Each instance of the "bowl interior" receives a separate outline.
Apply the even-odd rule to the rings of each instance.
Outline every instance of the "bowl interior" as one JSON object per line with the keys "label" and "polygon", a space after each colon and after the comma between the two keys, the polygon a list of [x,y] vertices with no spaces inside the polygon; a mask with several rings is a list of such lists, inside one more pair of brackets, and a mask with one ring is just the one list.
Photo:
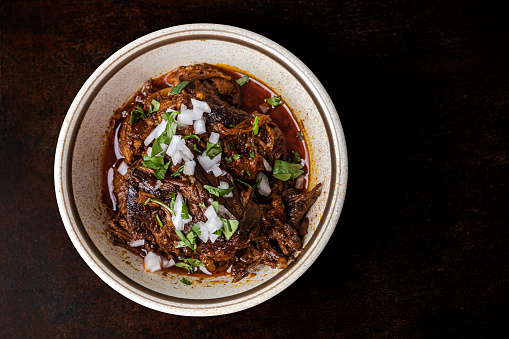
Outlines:
{"label": "bowl interior", "polygon": [[[341,187],[341,157],[347,155],[340,153],[342,135],[334,107],[313,75],[290,54],[279,46],[253,33],[217,25],[204,29],[198,25],[185,29],[167,29],[142,38],[125,47],[110,58],[95,72],[83,87],[70,109],[63,126],[59,144],[62,154],[60,159],[57,149],[57,161],[61,159],[62,187],[56,187],[60,203],[66,211],[62,215],[70,236],[81,255],[100,277],[124,295],[147,306],[163,311],[180,314],[204,315],[230,312],[251,306],[264,300],[259,296],[270,290],[272,295],[282,290],[306,270],[323,248],[336,224],[346,187]],[[284,271],[261,267],[255,274],[233,284],[228,276],[206,279],[190,279],[194,285],[188,286],[180,283],[180,276],[169,273],[146,273],[142,267],[142,259],[110,243],[106,231],[106,209],[101,203],[101,156],[113,111],[122,106],[143,84],[147,79],[161,75],[179,66],[202,62],[229,65],[245,71],[273,88],[292,109],[295,117],[305,132],[310,160],[310,187],[322,182],[323,192],[308,214],[310,221],[308,234],[304,239],[304,251]]]}

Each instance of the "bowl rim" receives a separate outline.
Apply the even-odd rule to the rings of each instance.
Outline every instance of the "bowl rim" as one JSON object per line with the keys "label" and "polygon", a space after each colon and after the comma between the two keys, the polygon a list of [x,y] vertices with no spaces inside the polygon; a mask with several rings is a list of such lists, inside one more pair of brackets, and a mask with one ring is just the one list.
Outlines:
{"label": "bowl rim", "polygon": [[[339,117],[332,101],[322,85],[308,67],[289,51],[273,41],[253,32],[237,27],[215,24],[187,24],[162,29],[139,38],[128,44],[113,54],[96,69],[80,89],[68,110],[59,135],[55,156],[54,173],[55,191],[59,210],[68,235],[79,254],[91,269],[107,284],[115,290],[131,300],[152,309],[171,314],[190,316],[209,316],[226,314],[240,311],[254,306],[271,298],[289,286],[308,269],[322,251],[332,235],[340,215],[345,198],[348,172],[346,142]],[[323,120],[331,147],[331,180],[329,194],[320,222],[310,240],[297,259],[286,268],[267,281],[247,291],[232,296],[212,299],[187,299],[170,296],[156,292],[129,279],[109,262],[92,242],[82,223],[74,201],[72,182],[72,162],[74,147],[81,123],[91,103],[104,84],[117,72],[135,58],[149,51],[164,45],[185,40],[214,40],[227,41],[246,46],[264,54],[283,66],[287,70],[304,86],[316,105]]]}

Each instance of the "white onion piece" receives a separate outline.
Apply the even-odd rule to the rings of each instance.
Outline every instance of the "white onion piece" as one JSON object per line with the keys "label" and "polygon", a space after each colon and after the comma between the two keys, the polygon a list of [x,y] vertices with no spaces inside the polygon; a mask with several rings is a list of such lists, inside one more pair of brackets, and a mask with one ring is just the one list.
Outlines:
{"label": "white onion piece", "polygon": [[219,141],[219,139],[220,135],[218,133],[214,132],[213,131],[210,135],[209,140],[210,143],[215,144]]}
{"label": "white onion piece", "polygon": [[199,120],[203,118],[203,110],[200,109],[196,107],[193,107],[193,119],[194,121]]}
{"label": "white onion piece", "polygon": [[152,147],[148,147],[147,150],[147,155],[150,157],[152,157]]}
{"label": "white onion piece", "polygon": [[127,163],[124,161],[123,160],[119,166],[118,165],[117,171],[123,176],[127,173],[128,167]]}
{"label": "white onion piece", "polygon": [[223,171],[219,168],[219,164],[216,164],[216,165],[212,167],[212,172],[216,178],[217,177],[218,177],[223,175]]}
{"label": "white onion piece", "polygon": [[258,186],[258,190],[260,194],[265,196],[269,196],[271,192],[271,189],[269,185],[269,181],[267,176],[264,173],[260,172],[259,172],[256,177],[256,179],[257,181],[261,179],[260,185]]}
{"label": "white onion piece", "polygon": [[150,272],[155,272],[161,270],[161,257],[155,253],[153,252],[148,252],[144,259],[144,267],[145,271]]}
{"label": "white onion piece", "polygon": [[140,240],[135,240],[128,243],[130,247],[139,247],[144,245],[145,243],[145,239],[138,239]]}
{"label": "white onion piece", "polygon": [[180,108],[180,112],[187,110],[187,106],[183,103],[182,103]]}
{"label": "white onion piece", "polygon": [[163,184],[164,183],[160,180],[156,180],[155,188],[156,186],[156,188],[160,188]]}
{"label": "white onion piece", "polygon": [[205,226],[205,223],[201,222],[197,223],[199,224],[200,233],[199,237],[202,241],[206,243],[208,241],[209,237],[209,232],[208,227]]}
{"label": "white onion piece", "polygon": [[182,154],[180,151],[175,151],[172,156],[172,161],[174,165],[179,164],[182,160],[183,159]]}
{"label": "white onion piece", "polygon": [[167,260],[166,258],[162,257],[161,256],[162,266],[163,268],[167,268],[171,267],[175,265],[175,261],[173,259]]}
{"label": "white onion piece", "polygon": [[209,113],[211,112],[211,109],[207,102],[203,101],[200,101],[195,99],[191,99],[191,100],[193,107],[194,108],[198,108],[203,111]]}
{"label": "white onion piece", "polygon": [[[162,143],[160,145],[163,150],[163,151],[162,153],[166,152],[167,149],[169,145]],[[162,154],[160,155],[162,156]]]}
{"label": "white onion piece", "polygon": [[220,204],[218,206],[218,214],[222,215],[224,217],[228,217],[230,219],[234,219],[233,213],[232,215],[229,210],[225,209],[227,208]]}
{"label": "white onion piece", "polygon": [[211,160],[209,157],[204,153],[197,157],[198,160],[200,164],[207,173],[211,171],[214,166],[218,167],[221,160],[221,153],[220,153],[215,157]]}
{"label": "white onion piece", "polygon": [[[205,228],[206,226],[211,234],[216,231],[222,228],[222,221],[217,217],[215,217],[215,218],[207,220],[206,224],[205,222]],[[210,235],[209,233],[209,237],[210,239]]]}
{"label": "white onion piece", "polygon": [[192,152],[190,150],[185,144],[185,141],[183,144],[183,147],[180,147],[179,150],[181,152],[183,156],[184,157],[188,159],[188,161],[193,160],[194,156]]}
{"label": "white onion piece", "polygon": [[176,215],[172,216],[172,221],[174,225],[176,230],[180,230],[181,232],[184,228],[183,227],[182,212],[183,200],[181,194],[178,194],[175,200],[174,210],[175,214]]}
{"label": "white onion piece", "polygon": [[186,175],[194,175],[196,164],[196,162],[194,161],[186,161],[184,167],[183,173]]}
{"label": "white onion piece", "polygon": [[179,124],[184,126],[193,125],[193,110],[188,109],[184,111],[182,111],[178,116],[178,122]]}
{"label": "white onion piece", "polygon": [[212,219],[216,217],[217,217],[217,215],[213,206],[211,204],[206,210],[204,213],[204,214],[207,218],[208,219]]}
{"label": "white onion piece", "polygon": [[264,158],[263,157],[263,162],[265,169],[265,170],[270,171],[274,170],[273,169],[269,162]]}
{"label": "white onion piece", "polygon": [[199,269],[204,273],[210,275],[212,275],[212,273],[204,267],[203,266],[199,266]]}
{"label": "white onion piece", "polygon": [[173,156],[173,154],[176,150],[179,143],[182,139],[182,136],[180,135],[174,135],[166,151],[166,154],[171,157]]}
{"label": "white onion piece", "polygon": [[259,106],[259,107],[263,114],[266,114],[270,108],[270,106],[266,103],[265,102],[260,105]]}
{"label": "white onion piece", "polygon": [[219,236],[217,234],[211,233],[209,236],[210,241],[213,243],[216,241]]}
{"label": "white onion piece", "polygon": [[195,134],[202,134],[206,132],[206,128],[204,119],[201,119],[194,121],[194,128]]}
{"label": "white onion piece", "polygon": [[164,132],[166,128],[167,122],[166,120],[163,120],[159,125],[155,127],[145,140],[144,142],[145,146],[148,146],[152,141],[158,137]]}

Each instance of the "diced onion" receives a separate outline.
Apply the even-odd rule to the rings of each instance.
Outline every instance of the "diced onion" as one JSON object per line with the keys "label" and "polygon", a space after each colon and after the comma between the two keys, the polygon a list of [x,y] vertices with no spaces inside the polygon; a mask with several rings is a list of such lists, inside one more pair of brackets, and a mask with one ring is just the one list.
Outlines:
{"label": "diced onion", "polygon": [[182,111],[178,116],[178,124],[184,126],[193,125],[193,110],[188,109],[184,111]]}
{"label": "diced onion", "polygon": [[211,204],[206,210],[204,213],[204,214],[207,218],[208,219],[212,219],[216,217],[217,217],[217,215],[215,211],[213,206]]}
{"label": "diced onion", "polygon": [[229,210],[225,209],[227,208],[220,204],[218,206],[218,214],[222,215],[224,217],[228,217],[230,219],[234,219],[233,213],[232,215]]}
{"label": "diced onion", "polygon": [[182,215],[183,200],[181,194],[178,194],[175,200],[174,210],[175,214],[176,215],[172,216],[172,221],[174,225],[176,230],[180,230],[181,232],[184,228],[183,227],[184,224],[182,219]]}
{"label": "diced onion", "polygon": [[200,233],[199,237],[202,241],[206,243],[209,239],[209,231],[207,227],[206,227],[204,222],[199,222],[198,224],[200,229]]}
{"label": "diced onion", "polygon": [[128,243],[130,247],[139,247],[144,245],[145,243],[145,239],[138,239],[140,240],[135,240]]}
{"label": "diced onion", "polygon": [[184,167],[183,173],[186,175],[194,175],[195,171],[196,163],[195,161],[186,161]]}
{"label": "diced onion", "polygon": [[269,196],[271,192],[271,189],[269,185],[269,182],[268,178],[263,172],[259,172],[256,177],[256,179],[257,181],[261,179],[260,185],[258,186],[258,190],[260,194],[265,196]]}
{"label": "diced onion", "polygon": [[118,166],[117,171],[123,176],[127,173],[128,167],[127,163],[125,161],[121,161],[123,162]]}
{"label": "diced onion", "polygon": [[212,168],[212,172],[216,178],[217,177],[218,177],[223,175],[223,171],[219,168],[219,164],[217,164]]}
{"label": "diced onion", "polygon": [[265,170],[270,171],[274,170],[273,169],[269,162],[264,158],[263,157],[263,162],[265,169]]}
{"label": "diced onion", "polygon": [[193,153],[190,150],[185,144],[185,142],[183,142],[182,145],[182,147],[179,147],[179,151],[182,153],[183,157],[188,158],[188,161],[193,159],[194,157]]}
{"label": "diced onion", "polygon": [[[211,234],[212,233],[222,228],[222,221],[216,216],[215,218],[207,220],[206,224],[205,222],[205,228],[206,226]],[[210,233],[209,235],[210,238]]]}
{"label": "diced onion", "polygon": [[204,119],[201,119],[194,121],[194,128],[195,134],[202,134],[206,132],[206,128]]}
{"label": "diced onion", "polygon": [[156,188],[160,188],[163,184],[164,183],[160,180],[156,180],[155,188],[156,186]]}
{"label": "diced onion", "polygon": [[155,272],[161,270],[161,258],[160,256],[153,252],[148,252],[144,259],[144,267],[145,271],[150,272]]}
{"label": "diced onion", "polygon": [[270,105],[267,103],[265,102],[261,104],[260,103],[259,107],[263,114],[266,114],[270,108]]}
{"label": "diced onion", "polygon": [[162,257],[161,256],[162,266],[163,268],[167,268],[171,267],[175,265],[175,261],[173,259],[167,260],[166,258]]}
{"label": "diced onion", "polygon": [[164,132],[166,128],[167,122],[166,120],[163,120],[159,125],[155,127],[145,140],[144,142],[145,146],[148,146],[152,141],[158,137]]}
{"label": "diced onion", "polygon": [[215,144],[219,141],[219,139],[220,135],[218,133],[214,132],[213,131],[210,135],[209,140],[210,143]]}
{"label": "diced onion", "polygon": [[182,139],[182,136],[180,135],[174,135],[166,151],[166,154],[171,157],[173,157],[174,152],[176,151],[179,143]]}
{"label": "diced onion", "polygon": [[215,157],[211,160],[209,157],[204,153],[197,157],[198,161],[205,171],[208,173],[211,171],[214,166],[218,167],[221,160],[221,153],[220,153]]}
{"label": "diced onion", "polygon": [[175,165],[181,162],[183,157],[182,158],[182,153],[178,151],[175,151],[172,156],[172,161],[174,165],[175,163]]}
{"label": "diced onion", "polygon": [[209,236],[211,242],[214,243],[217,239],[219,236],[217,234],[211,233]]}
{"label": "diced onion", "polygon": [[212,273],[203,266],[199,266],[199,269],[204,273],[208,275],[212,275]]}
{"label": "diced onion", "polygon": [[191,99],[191,100],[193,107],[194,108],[198,108],[203,111],[209,113],[211,112],[211,109],[207,102],[203,101],[200,101],[195,99]]}

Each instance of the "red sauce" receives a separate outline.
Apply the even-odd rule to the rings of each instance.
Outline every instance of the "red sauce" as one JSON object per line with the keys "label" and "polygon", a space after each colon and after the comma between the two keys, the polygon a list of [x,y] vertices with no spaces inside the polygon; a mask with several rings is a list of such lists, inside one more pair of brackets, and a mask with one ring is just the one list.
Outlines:
{"label": "red sauce", "polygon": [[[282,131],[285,138],[284,149],[290,153],[293,151],[298,153],[301,159],[301,164],[305,173],[302,177],[299,191],[307,189],[308,183],[309,168],[308,153],[304,140],[300,139],[297,135],[300,129],[289,107],[284,103],[275,107],[269,106],[265,100],[278,95],[266,85],[250,76],[249,81],[242,86],[237,85],[240,92],[240,104],[238,108],[250,114],[256,111],[261,112],[260,105],[263,105],[269,109],[265,114],[269,114],[271,118],[279,127]],[[102,166],[102,181],[103,201],[114,211],[116,211],[117,206],[116,198],[113,192],[113,181],[114,175],[119,175],[115,169],[121,163],[124,158],[118,147],[118,133],[121,123],[130,113],[136,105],[143,105],[143,99],[147,96],[144,86],[136,93],[132,99],[115,113],[113,120],[113,127],[108,134],[104,150]],[[170,72],[160,77],[153,79],[152,84],[156,88],[161,89],[170,86],[166,78],[173,72]],[[236,80],[244,75],[244,74],[227,68],[216,66]],[[174,268],[180,271],[182,269]]]}

